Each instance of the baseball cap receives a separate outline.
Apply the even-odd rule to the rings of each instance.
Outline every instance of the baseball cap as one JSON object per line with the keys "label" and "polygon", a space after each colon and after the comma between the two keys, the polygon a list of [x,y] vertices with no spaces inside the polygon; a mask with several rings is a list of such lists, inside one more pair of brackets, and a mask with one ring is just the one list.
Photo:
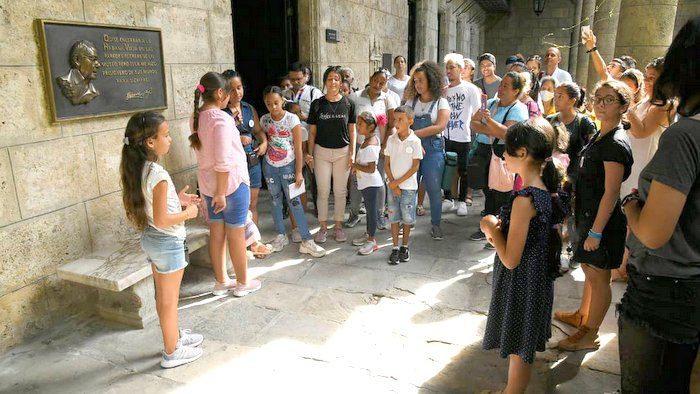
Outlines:
{"label": "baseball cap", "polygon": [[477,59],[479,63],[484,60],[488,60],[495,65],[496,63],[496,59],[494,55],[490,53],[485,53],[481,55],[477,58]]}
{"label": "baseball cap", "polygon": [[518,57],[514,55],[512,55],[507,58],[505,63],[506,65],[506,66],[511,64],[513,63],[520,62],[524,63],[523,60]]}

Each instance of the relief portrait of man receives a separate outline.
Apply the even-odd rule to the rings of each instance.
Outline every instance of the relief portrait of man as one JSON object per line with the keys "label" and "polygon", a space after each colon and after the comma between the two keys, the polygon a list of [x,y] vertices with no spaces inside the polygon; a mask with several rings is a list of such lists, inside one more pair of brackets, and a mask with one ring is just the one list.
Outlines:
{"label": "relief portrait of man", "polygon": [[71,68],[67,75],[58,77],[57,80],[63,95],[70,100],[73,105],[86,104],[100,94],[91,81],[96,79],[97,71],[102,65],[99,61],[96,48],[90,41],[84,40],[75,42],[70,50],[69,59]]}

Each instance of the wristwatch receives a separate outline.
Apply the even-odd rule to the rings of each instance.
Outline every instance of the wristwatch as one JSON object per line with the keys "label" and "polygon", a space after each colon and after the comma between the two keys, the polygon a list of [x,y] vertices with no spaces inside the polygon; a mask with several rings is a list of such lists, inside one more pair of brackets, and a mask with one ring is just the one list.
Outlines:
{"label": "wristwatch", "polygon": [[621,202],[621,207],[624,214],[625,212],[625,205],[631,201],[634,200],[639,201],[643,206],[643,201],[641,197],[638,192],[639,191],[634,191],[623,198]]}

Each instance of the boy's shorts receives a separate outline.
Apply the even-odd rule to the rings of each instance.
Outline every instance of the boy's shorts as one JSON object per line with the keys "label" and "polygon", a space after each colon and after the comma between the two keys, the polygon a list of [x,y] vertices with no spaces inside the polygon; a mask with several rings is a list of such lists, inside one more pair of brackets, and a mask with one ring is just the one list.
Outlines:
{"label": "boy's shorts", "polygon": [[395,196],[392,190],[388,190],[387,195],[388,209],[387,211],[390,223],[397,223],[401,222],[405,225],[411,225],[415,224],[416,220],[417,190],[401,190],[400,196]]}

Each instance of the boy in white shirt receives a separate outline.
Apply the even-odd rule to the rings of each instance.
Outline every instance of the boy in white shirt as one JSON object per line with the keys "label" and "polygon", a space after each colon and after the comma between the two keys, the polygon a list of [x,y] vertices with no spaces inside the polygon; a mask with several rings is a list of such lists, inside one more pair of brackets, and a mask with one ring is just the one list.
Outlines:
{"label": "boy in white shirt", "polygon": [[[453,152],[457,154],[458,174],[453,181],[450,189],[444,191],[444,199],[442,209],[443,213],[456,210],[458,216],[466,216],[469,196],[467,189],[467,175],[468,157],[471,146],[471,134],[470,123],[472,115],[480,108],[481,93],[477,87],[471,83],[461,80],[465,62],[462,55],[455,53],[450,53],[444,57],[445,68],[449,83],[446,93],[446,97],[450,105],[450,119],[444,132],[446,152]],[[454,201],[454,194],[458,194],[458,200]]]}
{"label": "boy in white shirt", "polygon": [[[409,127],[413,124],[414,112],[409,106],[402,106],[394,110],[394,120],[396,132],[388,138],[384,152],[385,156],[385,168],[387,179],[387,185],[390,191],[387,196],[388,204],[388,213],[391,224],[393,247],[388,263],[393,266],[401,262],[408,262],[410,258],[408,245],[409,241],[411,225],[415,224],[416,218],[416,211],[418,183],[416,174],[420,165],[420,161],[423,157],[421,141]],[[402,246],[398,248],[399,223],[403,223],[403,231]]]}

